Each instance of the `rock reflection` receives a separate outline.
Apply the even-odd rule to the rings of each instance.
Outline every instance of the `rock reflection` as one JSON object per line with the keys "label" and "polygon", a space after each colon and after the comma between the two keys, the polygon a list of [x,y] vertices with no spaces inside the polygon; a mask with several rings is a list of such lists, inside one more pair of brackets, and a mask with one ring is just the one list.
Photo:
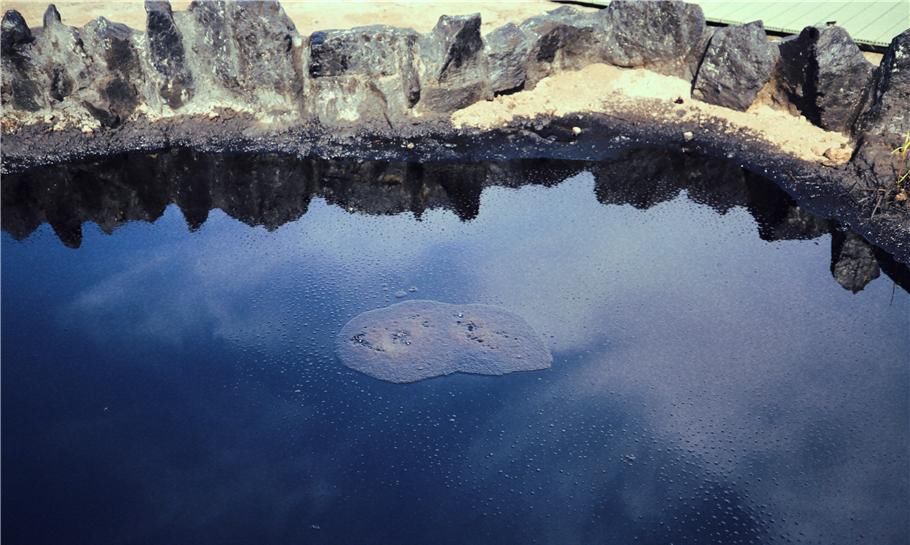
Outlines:
{"label": "rock reflection", "polygon": [[672,199],[685,191],[689,199],[723,214],[735,207],[745,207],[756,220],[759,238],[767,241],[806,240],[832,233],[831,274],[844,288],[857,293],[883,271],[906,290],[909,269],[861,238],[800,208],[791,198],[772,183],[727,161],[661,150],[639,149],[625,152],[611,160],[591,163],[577,161],[533,160],[468,163],[418,163],[342,160],[302,159],[272,154],[205,154],[182,149],[156,154],[133,153],[93,162],[46,167],[4,177],[2,188],[2,228],[16,239],[25,239],[43,223],[48,223],[65,246],[78,249],[82,241],[82,223],[95,222],[105,234],[130,221],[156,221],[171,202],[180,208],[191,231],[204,225],[210,210],[217,208],[243,223],[272,230],[302,217],[315,196],[353,213],[389,215],[411,212],[418,220],[429,209],[450,209],[464,222],[478,216],[482,190],[490,186],[554,185],[584,170],[593,172],[598,202],[646,209]]}

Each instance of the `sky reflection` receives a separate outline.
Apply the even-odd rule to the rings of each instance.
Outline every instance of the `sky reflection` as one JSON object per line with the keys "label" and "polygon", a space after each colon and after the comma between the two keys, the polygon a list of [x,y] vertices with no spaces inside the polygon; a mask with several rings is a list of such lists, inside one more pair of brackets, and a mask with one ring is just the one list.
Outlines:
{"label": "sky reflection", "polygon": [[[156,223],[127,223],[111,235],[85,228],[79,250],[62,249],[45,225],[21,243],[3,234],[3,479],[6,498],[3,535],[12,542],[232,542],[491,543],[746,542],[905,543],[910,533],[904,507],[910,499],[909,295],[882,277],[855,295],[830,278],[830,234],[811,240],[765,242],[752,215],[742,206],[714,208],[678,193],[646,209],[597,202],[594,175],[584,171],[555,187],[485,188],[476,218],[464,223],[449,209],[427,209],[420,216],[352,214],[315,197],[302,217],[273,229],[250,228],[217,209],[191,234],[178,207],[170,204]],[[408,385],[387,385],[342,367],[332,353],[334,335],[354,314],[396,302],[395,291],[414,287],[413,298],[500,305],[524,317],[547,341],[555,357],[552,370],[497,377],[455,376]]]}

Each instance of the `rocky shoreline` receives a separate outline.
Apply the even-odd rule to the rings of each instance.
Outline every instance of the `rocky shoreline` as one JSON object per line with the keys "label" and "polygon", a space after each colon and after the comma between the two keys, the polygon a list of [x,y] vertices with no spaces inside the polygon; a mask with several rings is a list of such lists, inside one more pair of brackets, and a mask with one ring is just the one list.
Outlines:
{"label": "rocky shoreline", "polygon": [[[186,12],[173,12],[167,2],[148,1],[146,33],[99,18],[78,29],[65,25],[53,5],[46,11],[43,28],[29,29],[18,12],[8,11],[2,21],[3,173],[128,151],[186,147],[203,151],[279,152],[294,155],[409,161],[544,158],[595,160],[626,147],[653,146],[726,158],[773,180],[818,214],[837,219],[905,262],[910,261],[910,214],[895,182],[905,165],[892,153],[910,127],[910,30],[895,38],[878,68],[867,61],[845,31],[837,26],[809,27],[798,36],[769,43],[760,22],[721,28],[707,26],[700,8],[680,1],[613,1],[607,9],[588,13],[566,7],[481,35],[479,15],[443,16],[429,34],[381,25],[300,35],[277,2],[194,2]],[[761,100],[802,116],[823,129],[848,134],[856,144],[847,162],[833,166],[800,159],[719,119],[673,120],[672,103],[608,114],[595,111],[514,119],[496,128],[455,127],[451,113],[478,102],[534,88],[544,78],[595,63],[650,70],[691,81],[693,99],[739,111]]]}

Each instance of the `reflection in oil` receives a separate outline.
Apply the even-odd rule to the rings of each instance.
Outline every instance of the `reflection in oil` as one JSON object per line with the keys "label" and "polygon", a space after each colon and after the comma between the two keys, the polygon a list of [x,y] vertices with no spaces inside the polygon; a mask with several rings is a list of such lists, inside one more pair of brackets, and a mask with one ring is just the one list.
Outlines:
{"label": "reflection in oil", "polygon": [[179,206],[191,231],[199,228],[215,208],[247,224],[273,230],[306,214],[311,198],[320,197],[351,212],[384,215],[411,211],[418,219],[429,209],[451,209],[465,222],[477,217],[482,189],[492,186],[518,187],[529,184],[554,185],[586,169],[594,174],[596,199],[603,204],[628,204],[644,210],[669,200],[685,190],[690,199],[724,213],[736,206],[746,207],[758,223],[760,238],[770,241],[811,239],[833,233],[831,273],[844,288],[857,292],[880,274],[880,262],[897,283],[907,289],[910,281],[907,268],[853,234],[845,232],[803,210],[774,185],[726,161],[646,149],[629,151],[612,161],[594,163],[533,160],[461,164],[443,163],[428,164],[357,161],[300,160],[280,155],[206,155],[182,149],[160,154],[131,154],[100,162],[49,167],[7,177],[3,185],[2,227],[16,239],[23,239],[46,221],[65,245],[77,249],[81,244],[83,222],[95,222],[106,234],[129,221],[156,221],[172,202]]}
{"label": "reflection in oil", "polygon": [[[437,165],[301,161],[271,156],[209,156],[178,152],[34,172],[3,179],[2,360],[3,541],[11,543],[714,543],[905,543],[910,533],[904,507],[910,499],[908,369],[910,296],[877,273],[905,283],[905,269],[858,238],[808,214],[772,186],[726,163],[635,150],[604,164],[534,162]],[[524,318],[543,339],[554,358],[550,369],[491,378],[457,374],[403,385],[379,381],[344,367],[335,356],[335,338],[346,322],[364,312],[409,299],[497,305]]]}

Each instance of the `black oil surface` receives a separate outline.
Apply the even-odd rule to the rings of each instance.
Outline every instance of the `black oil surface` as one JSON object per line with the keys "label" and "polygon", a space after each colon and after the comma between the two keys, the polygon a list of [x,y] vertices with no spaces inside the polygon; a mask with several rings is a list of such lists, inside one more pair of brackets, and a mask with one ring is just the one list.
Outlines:
{"label": "black oil surface", "polygon": [[[184,152],[122,158],[109,163],[58,167],[4,178],[2,261],[2,536],[4,544],[512,544],[907,543],[910,494],[910,297],[905,290],[907,269],[856,237],[803,211],[770,184],[724,163],[639,150],[600,164],[534,162],[439,165],[298,161],[273,157],[201,156]],[[411,298],[498,305],[523,317],[545,339],[555,358],[551,369],[495,377],[456,375],[408,384],[388,384],[342,366],[333,352],[335,337],[344,323],[361,312]]]}

